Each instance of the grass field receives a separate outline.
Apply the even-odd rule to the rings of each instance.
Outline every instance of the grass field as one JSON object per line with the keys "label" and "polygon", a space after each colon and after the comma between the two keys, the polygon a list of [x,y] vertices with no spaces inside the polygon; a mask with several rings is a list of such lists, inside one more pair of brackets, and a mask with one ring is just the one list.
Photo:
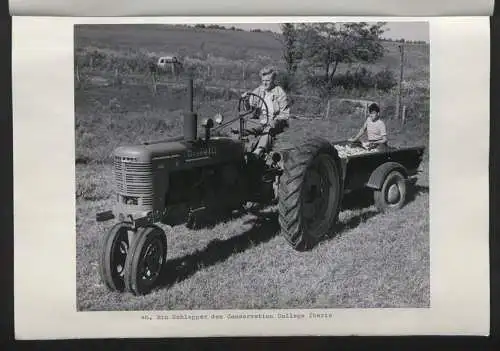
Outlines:
{"label": "grass field", "polygon": [[[260,308],[387,307],[428,307],[429,301],[428,154],[424,160],[424,175],[420,178],[408,204],[396,214],[381,214],[376,212],[370,196],[349,198],[341,213],[338,231],[308,252],[300,253],[293,251],[280,236],[276,208],[268,207],[259,214],[245,214],[207,228],[194,231],[181,226],[173,229],[165,228],[169,245],[168,262],[160,286],[149,295],[141,297],[107,291],[100,281],[97,268],[99,240],[109,225],[95,223],[95,213],[109,208],[112,204],[112,173],[109,156],[114,147],[122,144],[179,135],[182,129],[181,113],[186,104],[184,90],[159,87],[157,96],[153,96],[148,85],[123,85],[89,86],[75,90],[76,143],[77,267],[77,310],[143,310]],[[82,52],[90,47],[109,51],[125,57],[133,52],[171,53],[170,47],[193,56],[199,54],[201,43],[206,43],[203,49],[225,59],[229,65],[240,58],[233,55],[237,51],[258,62],[281,59],[276,40],[268,33],[256,33],[208,30],[190,31],[184,28],[164,29],[157,27],[132,28],[95,26],[79,28],[76,38],[76,49]],[[316,135],[335,140],[345,139],[354,134],[362,122],[362,117],[336,104],[328,120],[292,120],[291,130],[284,138],[291,142],[310,135]],[[409,115],[406,125],[391,119],[386,120],[391,144],[398,146],[428,145],[428,111],[422,106],[419,114]],[[234,112],[236,101],[232,95],[208,94],[196,94],[195,106],[201,116],[210,116],[220,111],[227,115]],[[428,55],[421,51],[408,55],[410,82],[428,82]],[[299,107],[314,114],[323,114],[324,103],[306,99]],[[379,67],[397,68],[396,53],[388,42],[389,53]],[[111,74],[103,66],[93,73],[97,75]],[[232,84],[228,79],[218,79],[223,89]],[[379,96],[384,101],[396,100],[392,95]]]}

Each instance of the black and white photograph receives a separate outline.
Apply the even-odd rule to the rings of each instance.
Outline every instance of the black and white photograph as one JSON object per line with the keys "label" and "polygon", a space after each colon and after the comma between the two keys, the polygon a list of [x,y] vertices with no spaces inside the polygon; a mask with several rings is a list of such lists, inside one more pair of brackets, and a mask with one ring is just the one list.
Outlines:
{"label": "black and white photograph", "polygon": [[76,310],[81,311],[137,311],[305,309],[316,311],[339,308],[430,308],[429,173],[430,71],[429,22],[390,21],[378,22],[206,23],[166,24],[74,24],[75,179],[76,223]]}

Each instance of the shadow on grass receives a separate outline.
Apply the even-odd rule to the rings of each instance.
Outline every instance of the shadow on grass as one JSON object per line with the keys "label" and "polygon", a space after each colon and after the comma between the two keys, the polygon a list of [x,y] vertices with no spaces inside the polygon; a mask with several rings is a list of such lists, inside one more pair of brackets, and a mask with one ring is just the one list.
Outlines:
{"label": "shadow on grass", "polygon": [[[338,223],[334,232],[330,235],[328,235],[318,242],[327,241],[341,234],[346,231],[354,228],[358,226],[362,223],[380,214],[380,211],[376,209],[368,209],[374,205],[373,193],[374,192],[368,189],[364,189],[346,195],[342,203],[342,211],[349,210],[358,210],[363,212],[348,219],[347,222]],[[405,206],[414,201],[418,195],[424,194],[428,194],[429,190],[427,186],[416,185],[414,179],[408,183],[407,190],[407,197]]]}
{"label": "shadow on grass", "polygon": [[222,223],[229,221],[233,221],[239,219],[244,216],[247,212],[243,210],[235,210],[237,211],[224,213],[222,212],[216,212],[212,211],[203,213],[203,212],[195,215],[195,221],[186,223],[186,227],[193,230],[210,229]]}
{"label": "shadow on grass", "polygon": [[367,208],[373,205],[374,203],[373,195],[373,191],[367,189],[363,189],[345,195],[342,202],[341,210],[362,210]]}
{"label": "shadow on grass", "polygon": [[418,195],[424,194],[428,194],[429,192],[429,187],[415,184],[414,184],[408,188],[407,199],[407,204],[415,200]]}
{"label": "shadow on grass", "polygon": [[235,254],[243,252],[252,247],[266,242],[270,240],[278,234],[280,229],[278,222],[277,213],[261,213],[254,221],[252,228],[242,234],[223,240],[216,239],[212,241],[202,250],[174,259],[167,261],[158,284],[158,288],[169,287],[176,283],[186,280],[201,269],[212,266],[216,264],[224,261]]}
{"label": "shadow on grass", "polygon": [[[367,189],[362,189],[345,195],[342,204],[342,210],[361,210],[370,207],[374,205],[373,190]],[[407,185],[407,197],[405,206],[414,201],[418,195],[425,194],[429,193],[429,187],[415,184],[416,180],[410,180]]]}
{"label": "shadow on grass", "polygon": [[[212,241],[203,249],[176,259],[169,260],[165,266],[158,284],[159,289],[171,287],[173,285],[189,278],[200,270],[217,264],[226,260],[233,255],[239,253],[243,252],[255,246],[269,241],[280,233],[280,229],[277,212],[261,212],[257,211],[252,213],[256,216],[245,223],[253,222],[252,227],[247,231],[239,235],[223,240],[216,239]],[[327,236],[322,241],[328,240],[346,231],[354,228],[371,218],[379,214],[379,211],[371,209],[366,210],[373,204],[373,196],[371,191],[363,191],[355,194],[353,193],[346,198],[343,204],[343,210],[351,209],[349,210],[359,209],[364,211],[350,218],[345,222],[339,223],[333,235]],[[428,188],[421,186],[413,186],[409,188],[408,197],[408,202],[413,201],[418,194],[424,193],[428,193]],[[246,212],[238,213],[233,215],[236,219]],[[206,225],[214,224],[213,223],[203,223]]]}
{"label": "shadow on grass", "polygon": [[[244,207],[243,207],[232,210],[204,210],[191,215],[191,217],[187,214],[187,210],[178,212],[167,220],[163,219],[161,223],[168,225],[184,225],[191,230],[210,229],[222,223],[237,220],[250,213],[257,215],[261,212],[259,210],[255,212]],[[264,205],[258,208],[261,209],[266,207]]]}

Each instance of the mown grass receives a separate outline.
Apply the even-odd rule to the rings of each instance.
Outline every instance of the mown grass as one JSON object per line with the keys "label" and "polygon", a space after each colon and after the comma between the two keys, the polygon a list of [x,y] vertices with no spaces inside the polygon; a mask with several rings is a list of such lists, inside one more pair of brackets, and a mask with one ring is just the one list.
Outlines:
{"label": "mown grass", "polygon": [[428,202],[427,187],[420,185],[414,198],[406,207],[394,214],[378,214],[369,200],[360,206],[359,199],[354,201],[355,207],[344,209],[340,215],[340,224],[336,235],[326,239],[309,252],[299,253],[291,249],[280,235],[275,209],[271,207],[256,215],[250,214],[197,231],[189,230],[182,226],[173,229],[165,228],[169,245],[169,259],[159,287],[147,296],[137,297],[127,293],[109,293],[98,277],[98,243],[107,226],[93,222],[92,214],[113,204],[110,199],[98,201],[80,201],[77,207],[77,292],[78,310],[161,310],[196,309],[318,308],[429,307],[429,281]]}
{"label": "mown grass", "polygon": [[[95,222],[95,213],[111,208],[113,201],[113,180],[109,157],[116,146],[182,134],[182,110],[187,108],[186,89],[182,86],[160,86],[154,96],[149,85],[140,82],[133,85],[123,82],[109,86],[81,85],[75,90],[76,194],[77,310],[139,310],[247,308],[394,307],[428,307],[429,301],[428,154],[424,160],[424,173],[406,207],[396,213],[380,214],[375,211],[371,197],[351,197],[342,211],[338,230],[310,251],[302,253],[294,252],[280,236],[276,208],[270,207],[257,214],[247,213],[194,232],[182,226],[171,229],[165,227],[169,244],[168,261],[160,286],[148,296],[140,297],[107,291],[100,280],[97,267],[100,238],[110,225]],[[89,45],[126,57],[142,49],[144,53],[171,53],[169,48],[181,48],[189,54],[198,55],[203,41],[207,43],[205,49],[225,58],[229,62],[240,59],[233,54],[246,46],[244,54],[258,61],[266,52],[273,60],[280,60],[274,39],[262,40],[268,33],[231,32],[227,35],[214,35],[216,30],[191,30],[176,28],[165,32],[163,27],[77,27],[76,46],[84,52]],[[415,78],[407,84],[423,85],[410,91],[415,92],[413,108],[405,125],[391,118],[395,97],[392,92],[372,95],[381,102],[391,144],[395,146],[428,145],[429,123],[425,102],[428,97],[428,63],[425,52],[413,55],[407,52],[408,59],[415,66],[407,72]],[[344,140],[355,134],[364,118],[350,106],[333,102],[328,119],[292,119],[290,130],[282,136],[280,143],[296,143],[304,137],[319,136],[332,140]],[[236,94],[228,88],[236,86],[233,81],[218,78],[219,90],[204,89],[204,81],[196,81],[195,106],[200,120],[221,111],[227,117],[235,114]],[[323,116],[327,101],[309,98],[296,98],[291,114]],[[379,69],[389,64],[394,69],[395,43],[387,43],[394,46],[393,53],[378,65]],[[112,78],[113,72],[105,69],[94,72]],[[350,92],[355,97],[369,97],[370,93],[364,95]]]}

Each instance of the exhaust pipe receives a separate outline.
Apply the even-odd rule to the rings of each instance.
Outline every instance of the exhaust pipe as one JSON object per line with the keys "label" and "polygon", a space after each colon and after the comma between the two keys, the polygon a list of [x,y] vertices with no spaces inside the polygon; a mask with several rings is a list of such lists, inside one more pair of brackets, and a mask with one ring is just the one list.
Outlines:
{"label": "exhaust pipe", "polygon": [[197,139],[197,115],[194,111],[193,103],[194,99],[193,94],[194,86],[193,78],[189,76],[188,85],[188,100],[189,110],[184,113],[183,129],[184,139],[186,141],[192,141]]}

